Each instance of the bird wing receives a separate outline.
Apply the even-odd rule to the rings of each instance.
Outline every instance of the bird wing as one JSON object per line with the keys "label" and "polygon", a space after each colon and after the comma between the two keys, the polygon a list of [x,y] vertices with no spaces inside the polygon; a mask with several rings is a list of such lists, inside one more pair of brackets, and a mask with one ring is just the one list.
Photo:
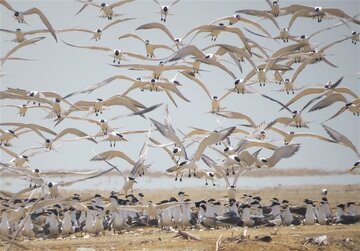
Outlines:
{"label": "bird wing", "polygon": [[335,141],[322,136],[317,134],[311,133],[295,133],[293,137],[307,137],[314,138],[328,142],[336,143],[335,142]]}
{"label": "bird wing", "polygon": [[346,87],[337,87],[333,89],[337,92],[348,94],[355,98],[356,100],[358,97],[358,95],[353,92],[353,91]]}
{"label": "bird wing", "polygon": [[174,5],[180,1],[181,0],[176,0],[170,5],[168,6],[170,7]]}
{"label": "bird wing", "polygon": [[81,91],[74,92],[69,94],[65,96],[64,95],[64,100],[65,99],[76,94],[86,93],[90,93],[97,89],[98,89],[108,84],[117,79],[124,80],[135,81],[135,80],[129,77],[122,75],[116,75],[102,81],[102,82],[94,84]]}
{"label": "bird wing", "polygon": [[216,114],[227,118],[238,119],[244,119],[248,121],[251,125],[251,126],[255,128],[256,126],[255,122],[248,116],[239,112],[227,111],[221,111]]}
{"label": "bird wing", "polygon": [[173,54],[168,57],[165,61],[166,62],[171,62],[179,60],[184,58],[189,55],[192,55],[196,57],[197,58],[201,58],[205,57],[205,54],[195,46],[193,45],[188,45],[183,47]]}
{"label": "bird wing", "polygon": [[118,7],[124,4],[129,3],[135,1],[133,0],[121,0],[123,1],[119,1],[109,5],[110,8],[113,8]]}
{"label": "bird wing", "polygon": [[175,39],[175,38],[167,28],[163,24],[154,22],[153,23],[149,23],[142,25],[137,28],[136,29],[136,30],[145,29],[159,29],[166,33],[171,40],[174,41]]}
{"label": "bird wing", "polygon": [[279,101],[268,96],[263,94],[261,94],[262,96],[270,100],[279,104],[284,108],[290,112],[291,114],[292,112],[293,111],[289,109],[287,105],[285,105]]}
{"label": "bird wing", "polygon": [[150,84],[149,82],[137,81],[133,83],[122,95],[123,96],[127,95],[129,92],[135,89],[140,88],[140,89],[145,87]]}
{"label": "bird wing", "polygon": [[8,33],[16,34],[16,32],[12,30],[4,29],[0,29],[0,31]]}
{"label": "bird wing", "polygon": [[341,94],[339,93],[335,93],[333,94],[332,94],[323,99],[313,106],[309,111],[310,112],[320,110],[333,104],[339,101],[346,103],[349,101]]}
{"label": "bird wing", "polygon": [[80,130],[75,128],[66,128],[57,135],[53,140],[54,141],[62,137],[67,134],[72,134],[79,137],[88,139],[89,140],[95,143],[98,143],[94,139],[87,134]]}
{"label": "bird wing", "polygon": [[26,40],[16,46],[7,52],[7,54],[2,58],[1,65],[1,67],[10,56],[11,55],[15,52],[22,47],[35,43],[45,38],[46,37],[37,37],[35,38],[31,38],[33,39]]}
{"label": "bird wing", "polygon": [[290,145],[282,146],[275,150],[272,156],[268,158],[267,159],[267,163],[268,167],[272,167],[276,165],[277,162],[284,158],[289,158],[293,156],[300,148],[300,144],[292,144]]}
{"label": "bird wing", "polygon": [[190,72],[182,71],[181,73],[188,78],[192,80],[200,86],[205,92],[209,98],[211,101],[212,99],[212,97],[209,91],[205,85],[204,83],[203,83],[192,74],[194,73]]}
{"label": "bird wing", "polygon": [[117,24],[123,22],[135,19],[137,18],[126,18],[124,19],[118,19],[106,25],[102,30],[103,31],[111,27],[112,26]]}
{"label": "bird wing", "polygon": [[23,12],[23,15],[26,15],[37,14],[41,20],[48,29],[56,41],[57,41],[57,39],[55,31],[51,24],[44,14],[43,15],[42,11],[37,8],[33,7],[35,8],[32,8]]}
{"label": "bird wing", "polygon": [[91,33],[91,34],[95,32],[87,29],[75,28],[71,28],[69,29],[56,30],[57,33],[69,32],[73,31],[77,31],[82,32]]}
{"label": "bird wing", "polygon": [[0,149],[7,153],[9,155],[15,158],[18,158],[18,154],[17,154],[10,150],[0,145]]}
{"label": "bird wing", "polygon": [[113,51],[112,49],[105,47],[92,46],[88,46],[74,45],[66,42],[62,40],[62,42],[69,46],[79,48],[90,49],[94,50],[107,51]]}
{"label": "bird wing", "polygon": [[279,134],[283,137],[285,138],[288,134],[288,133],[280,129],[274,127],[270,127],[270,131],[271,130]]}
{"label": "bird wing", "polygon": [[53,135],[58,135],[55,132],[43,126],[42,126],[35,124],[18,123],[14,122],[3,122],[5,123],[0,123],[0,125],[9,126],[15,126],[19,127],[15,130],[18,130],[22,128],[27,128],[31,129],[36,132],[36,130],[38,130],[46,132]]}
{"label": "bird wing", "polygon": [[359,156],[360,156],[360,154],[359,150],[347,137],[326,125],[324,124],[322,124],[323,127],[330,137],[336,141],[336,142],[341,144],[351,149]]}
{"label": "bird wing", "polygon": [[264,11],[254,10],[239,10],[234,12],[239,13],[245,13],[243,14],[253,15],[266,18],[273,22],[275,26],[279,29],[281,29],[280,28],[276,20],[273,15],[268,13]]}
{"label": "bird wing", "polygon": [[136,164],[135,163],[135,161],[134,161],[124,153],[120,151],[112,150],[108,151],[106,151],[98,154],[91,158],[91,161],[95,161],[108,160],[115,158],[121,158],[123,159],[132,165]]}
{"label": "bird wing", "polygon": [[244,17],[242,17],[241,16],[240,21],[253,26],[257,28],[269,36],[271,36],[271,34],[259,24],[259,23],[252,20],[248,19]]}
{"label": "bird wing", "polygon": [[349,107],[345,106],[343,107],[332,116],[328,119],[325,121],[323,122],[326,122],[338,116],[342,113],[348,109],[348,108]]}
{"label": "bird wing", "polygon": [[83,178],[71,181],[58,183],[60,187],[61,185],[62,187],[71,185],[75,183],[81,182],[87,180],[99,177],[107,173],[108,173],[114,169],[116,168],[113,167],[104,171],[102,171],[94,175],[93,175]]}
{"label": "bird wing", "polygon": [[139,40],[145,44],[145,42],[142,38],[137,35],[129,33],[127,34],[125,34],[119,37],[118,38],[118,39],[122,39],[130,37],[134,38],[138,40]]}
{"label": "bird wing", "polygon": [[323,8],[323,11],[333,16],[334,16],[345,19],[349,20],[357,24],[360,24],[360,20],[358,20],[348,15],[343,11],[337,8]]}
{"label": "bird wing", "polygon": [[315,88],[307,88],[303,90],[291,99],[286,105],[287,106],[289,106],[301,98],[308,95],[315,94],[319,94],[325,91],[326,89],[323,87],[319,87]]}
{"label": "bird wing", "polygon": [[166,126],[155,120],[151,118],[150,119],[154,124],[155,126],[162,135],[172,141],[179,145],[184,154],[185,158],[188,159],[186,151],[184,146],[182,142],[178,136],[176,134],[172,127]]}
{"label": "bird wing", "polygon": [[226,27],[226,31],[236,34],[242,41],[245,47],[249,53],[251,55],[252,55],[251,48],[247,40],[247,39],[243,33],[239,28],[235,27]]}
{"label": "bird wing", "polygon": [[15,12],[15,11],[9,3],[5,0],[0,0],[0,4],[1,4],[9,10],[13,12]]}
{"label": "bird wing", "polygon": [[94,0],[87,0],[87,2],[86,2],[79,0],[75,0],[79,2],[84,3],[84,4],[80,10],[79,8],[79,11],[74,15],[76,16],[77,15],[85,9],[89,4],[89,3],[93,1]]}
{"label": "bird wing", "polygon": [[179,90],[173,83],[167,82],[159,82],[158,84],[161,88],[165,89],[174,93],[179,97],[188,102],[189,102],[191,101],[187,99]]}
{"label": "bird wing", "polygon": [[227,128],[217,132],[213,132],[206,136],[200,143],[193,157],[193,161],[197,161],[201,159],[203,153],[208,146],[216,143],[223,140],[229,136],[235,129],[237,127],[230,127],[228,128]]}

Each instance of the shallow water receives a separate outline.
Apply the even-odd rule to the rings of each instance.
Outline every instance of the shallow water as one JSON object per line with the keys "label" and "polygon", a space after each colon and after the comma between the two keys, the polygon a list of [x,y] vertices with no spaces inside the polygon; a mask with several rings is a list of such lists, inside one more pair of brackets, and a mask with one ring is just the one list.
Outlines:
{"label": "shallow water", "polygon": [[[344,174],[342,175],[312,176],[303,176],[259,177],[240,177],[237,184],[237,187],[256,189],[268,187],[311,185],[360,185],[360,179],[358,175]],[[138,177],[137,180],[138,183],[134,185],[134,189],[150,189],[196,187],[202,186],[206,188],[204,180],[184,177],[182,182],[174,181],[174,178],[164,177],[157,178],[151,177]],[[103,176],[95,179],[72,184],[72,185],[66,187],[67,190],[82,190],[117,191],[121,190],[124,181],[122,177],[118,176]],[[16,192],[29,186],[29,182],[16,177],[1,177],[0,186],[0,190],[3,190],[11,192]],[[81,178],[78,176],[76,177],[53,177],[51,181],[56,182],[63,180],[69,181]],[[223,179],[215,181],[217,187],[225,187],[225,183]],[[230,177],[229,176],[230,184],[234,178]],[[212,186],[211,180],[208,186]]]}

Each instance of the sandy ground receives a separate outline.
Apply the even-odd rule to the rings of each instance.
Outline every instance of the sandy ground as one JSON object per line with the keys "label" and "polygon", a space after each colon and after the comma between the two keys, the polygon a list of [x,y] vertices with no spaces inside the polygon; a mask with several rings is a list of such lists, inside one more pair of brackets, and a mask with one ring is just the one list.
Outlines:
{"label": "sandy ground", "polygon": [[[189,240],[181,238],[173,238],[178,232],[161,230],[157,228],[135,228],[128,232],[117,234],[108,232],[103,236],[94,237],[87,235],[79,236],[73,235],[69,237],[47,240],[24,240],[17,242],[23,247],[11,246],[11,250],[24,250],[24,247],[30,250],[82,250],[116,250],[216,250],[216,242],[220,243],[218,250],[339,250],[360,250],[360,224],[354,225],[333,225],[323,226],[319,225],[311,226],[283,227],[271,228],[267,227],[255,228],[247,228],[245,238],[243,234],[245,228],[236,228],[206,229],[198,228],[185,230],[201,240]],[[274,197],[289,199],[293,205],[301,205],[304,198],[321,199],[320,186],[311,187],[280,187],[257,190],[239,190],[239,200],[243,193],[261,196],[265,204],[269,204],[269,200]],[[334,186],[328,187],[328,197],[331,207],[335,208],[337,204],[360,200],[360,186],[352,186]],[[182,189],[194,200],[212,197],[219,199],[224,197],[227,192],[223,189],[211,189],[211,193],[202,187],[197,189]],[[177,191],[171,189],[143,191],[147,198],[156,201],[176,195]],[[327,235],[327,243],[322,245],[306,243],[306,238],[322,236]],[[256,237],[271,236],[271,242],[264,242],[256,239]],[[5,249],[6,243],[0,241],[0,250]],[[84,195],[89,196],[93,192],[88,192]]]}

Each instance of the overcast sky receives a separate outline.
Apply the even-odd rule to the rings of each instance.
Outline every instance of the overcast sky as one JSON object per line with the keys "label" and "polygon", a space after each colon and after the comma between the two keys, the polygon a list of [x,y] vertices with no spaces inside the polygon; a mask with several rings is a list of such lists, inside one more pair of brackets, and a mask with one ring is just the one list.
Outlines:
{"label": "overcast sky", "polygon": [[[94,45],[138,53],[146,55],[144,46],[139,40],[131,39],[117,40],[118,37],[126,33],[133,33],[156,44],[172,44],[169,38],[159,30],[146,30],[134,31],[138,26],[150,22],[160,22],[159,6],[152,1],[135,1],[114,9],[124,15],[119,18],[134,17],[138,19],[115,25],[104,32],[100,41],[89,40],[90,34],[72,32],[58,34],[58,43],[49,35],[42,41],[17,51],[13,56],[37,60],[31,62],[10,60],[6,62],[1,70],[6,76],[0,78],[2,91],[9,87],[43,91],[54,91],[64,95],[79,90],[117,74],[127,75],[134,78],[147,76],[149,72],[131,71],[110,66],[112,62],[111,53],[70,47],[64,44],[61,40],[78,45]],[[168,103],[173,126],[185,132],[190,130],[188,126],[198,127],[212,130],[218,127],[214,115],[207,113],[210,108],[210,100],[201,88],[183,76],[179,76],[178,80],[184,85],[178,89],[192,102],[188,103],[176,97],[177,109],[164,93],[133,91],[127,95],[148,106],[158,103]],[[220,17],[233,15],[235,10],[246,9],[256,9],[263,10],[270,8],[265,1],[189,1],[183,0],[172,7],[166,25],[176,37],[182,36],[192,28],[200,25],[207,24]],[[344,76],[341,86],[346,86],[359,95],[359,82],[360,56],[359,44],[354,45],[348,40],[330,48],[327,52],[327,58],[338,67],[334,68],[322,62],[308,66],[296,79],[298,86],[324,83],[336,80]],[[354,152],[340,145],[304,138],[293,141],[301,144],[301,150],[293,157],[279,162],[276,168],[295,168],[302,167],[332,170],[343,170],[351,167],[357,159]],[[56,29],[79,27],[93,30],[104,27],[110,20],[98,18],[99,10],[91,5],[78,15],[73,15],[82,7],[81,3],[74,1],[48,1],[9,1],[15,9],[25,10],[35,6],[42,10]],[[95,152],[99,153],[110,149],[108,142],[100,142],[96,145],[88,141],[78,141],[64,144],[57,152],[50,152],[34,156],[30,162],[30,167],[42,170],[72,169],[103,169],[108,167],[102,162],[97,163],[89,161]],[[221,104],[229,110],[240,112],[250,116],[256,123],[269,122],[277,117],[290,115],[287,111],[278,112],[280,106],[256,94],[230,94]],[[68,127],[75,127],[91,134],[96,134],[99,128],[82,121],[66,120],[54,129],[52,121],[44,119],[46,112],[42,110],[30,110],[25,118],[20,118],[13,108],[0,108],[1,121],[11,121],[42,124],[58,132]],[[207,86],[212,95],[222,96],[228,88],[233,87],[234,80],[226,73],[213,66],[202,65],[203,72],[198,76]],[[359,148],[359,118],[348,112],[344,113],[326,124],[347,136]],[[320,124],[340,109],[343,104],[335,104],[319,112],[303,113],[304,120],[312,121],[308,130],[279,127],[288,130],[313,132],[327,137]],[[335,7],[340,8],[351,16],[360,13],[360,1],[284,1],[280,2],[282,7],[296,3],[312,6]],[[132,84],[127,81],[117,81],[88,95],[81,95],[70,98],[69,101],[104,99],[116,94],[121,94]],[[40,29],[45,28],[36,16],[25,16],[29,25],[17,23],[10,12],[1,5],[1,28],[14,30],[18,28],[25,30]],[[293,25],[290,33],[296,35],[308,35],[322,28],[338,23],[338,19],[324,20],[320,23],[313,19],[298,18]],[[349,23],[351,27],[343,26],[322,33],[314,37],[311,42],[321,47],[351,34],[352,30],[359,31],[359,26]],[[129,142],[118,143],[115,149],[123,151],[136,161],[146,135],[128,135]],[[160,149],[150,148],[148,162],[153,170],[164,170],[171,166],[172,162],[166,153]],[[110,124],[122,131],[137,129],[148,129],[151,121],[138,117],[132,117],[119,120]],[[27,148],[37,146],[42,139],[30,132],[13,141],[13,151],[18,153]],[[294,95],[275,91],[281,87],[274,84],[267,84],[265,88],[255,84],[254,88],[285,103]],[[258,37],[243,30],[246,35],[268,49],[270,53],[288,44]],[[13,35],[1,32],[1,56],[16,45],[8,40],[13,39]],[[216,41],[242,47],[241,41],[233,34],[221,34]],[[251,16],[245,16],[256,21],[272,34],[278,35],[277,29],[270,21]],[[213,44],[209,37],[203,38],[206,34],[200,34],[191,42],[200,48]],[[235,66],[224,62],[239,78],[243,78],[251,69],[248,62],[243,65],[243,73]],[[108,118],[118,114],[128,113],[126,109],[117,106],[106,111],[98,118]],[[162,122],[164,106],[148,116]],[[280,27],[286,27],[292,16],[277,17]],[[126,161],[116,159],[111,162],[125,169],[131,168]],[[300,109],[313,95],[293,104],[292,109]],[[234,120],[220,119],[225,128],[239,122]],[[167,50],[160,50],[155,52],[158,59],[170,55]],[[149,61],[143,62],[131,58],[120,64],[134,63],[155,64]],[[151,135],[163,143],[170,142],[157,133]],[[21,101],[1,100],[1,104],[23,104]],[[246,27],[254,31],[260,32],[247,24],[237,23],[235,27]],[[5,162],[11,159],[7,154],[0,153],[1,162]],[[173,77],[177,72],[173,71],[164,74],[169,78]],[[206,153],[216,159],[218,155],[211,150]],[[269,134],[276,142],[281,140],[276,134]],[[272,153],[264,150],[260,157],[267,157]],[[290,79],[294,71],[284,74]],[[188,153],[193,154],[194,149],[190,148]],[[268,78],[272,78],[273,74],[267,73]],[[84,117],[84,113],[75,113]],[[97,118],[93,114],[89,118]],[[263,63],[257,60],[257,64]]]}

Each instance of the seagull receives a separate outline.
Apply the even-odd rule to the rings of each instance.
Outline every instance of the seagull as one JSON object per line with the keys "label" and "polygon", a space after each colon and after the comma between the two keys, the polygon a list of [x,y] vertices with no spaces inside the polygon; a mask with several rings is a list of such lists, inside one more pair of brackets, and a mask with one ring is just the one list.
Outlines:
{"label": "seagull", "polygon": [[84,139],[86,139],[97,144],[98,142],[92,138],[92,137],[80,130],[75,128],[67,128],[65,129],[56,135],[56,137],[52,139],[50,139],[44,136],[41,132],[37,131],[35,131],[37,134],[45,140],[44,145],[45,148],[49,150],[51,150],[53,149],[53,145],[57,140],[61,140],[62,137],[68,134],[71,134],[79,137],[77,138],[65,141],[74,141]]}
{"label": "seagull", "polygon": [[134,161],[124,153],[122,151],[110,150],[98,154],[91,158],[91,161],[99,161],[110,160],[114,158],[121,158],[128,162],[129,164],[134,165],[135,163],[135,161]]}
{"label": "seagull", "polygon": [[148,40],[144,40],[140,37],[134,34],[129,33],[119,37],[118,39],[130,38],[134,38],[144,43],[147,55],[147,57],[154,58],[155,58],[154,51],[157,49],[164,49],[169,50],[173,52],[175,52],[170,46],[161,44],[153,44]]}
{"label": "seagull", "polygon": [[267,12],[268,11],[254,10],[249,9],[245,10],[238,10],[234,12],[237,13],[242,13],[244,14],[256,16],[268,19],[279,29],[280,29],[278,24],[276,20],[273,15]]}
{"label": "seagull", "polygon": [[28,109],[41,108],[50,109],[48,108],[52,109],[50,107],[44,106],[39,106],[37,105],[33,106],[29,106],[26,104],[21,105],[17,105],[3,104],[5,105],[0,105],[0,107],[7,107],[16,108],[18,109],[18,113],[16,113],[20,115],[20,117],[25,117],[26,114]]}
{"label": "seagull", "polygon": [[1,63],[0,66],[2,66],[9,57],[19,49],[25,46],[27,46],[35,43],[45,38],[46,37],[38,37],[34,38],[31,39],[27,40],[26,40],[20,43],[6,53],[6,55],[2,57]]}
{"label": "seagull", "polygon": [[356,24],[360,24],[360,20],[358,20],[348,15],[343,11],[341,9],[335,8],[326,8],[318,6],[314,7],[307,6],[294,4],[286,7],[282,8],[281,9],[293,14],[293,15],[289,23],[289,27],[291,27],[294,22],[298,17],[302,17],[317,18],[317,22],[321,22],[323,18],[328,19],[330,19],[336,17],[343,19],[346,19]]}
{"label": "seagull", "polygon": [[[100,127],[101,131],[96,135],[98,136],[107,135],[109,131],[113,133],[114,129],[110,127],[108,123],[111,121],[113,121],[124,117],[138,115],[142,116],[146,113],[151,111],[157,108],[163,104],[157,104],[139,111],[134,112],[132,113],[119,115],[112,117],[111,118],[107,120],[103,119],[97,120],[79,117],[69,116],[64,116],[64,118],[78,120],[86,121],[90,123],[95,124]],[[58,120],[55,126],[59,124],[62,120]]]}
{"label": "seagull", "polygon": [[[184,170],[189,170],[189,177],[191,177],[191,170],[193,170],[194,171],[194,175],[196,176],[195,172],[197,168],[196,162],[200,160],[203,154],[207,147],[218,142],[222,141],[226,138],[231,134],[232,134],[236,127],[230,127],[222,130],[209,133],[208,135],[203,138],[198,147],[196,151],[190,160],[186,158],[185,156],[186,160],[177,165],[166,170],[166,171],[171,173],[174,172],[178,173]],[[152,119],[151,119],[162,135],[167,138],[166,134],[163,134],[163,125],[162,125],[158,122]]]}
{"label": "seagull", "polygon": [[47,28],[57,42],[57,39],[56,34],[52,26],[47,18],[42,12],[42,11],[37,8],[31,8],[25,11],[18,11],[13,8],[6,0],[0,0],[0,4],[7,8],[9,10],[13,12],[15,18],[18,22],[19,23],[26,23],[24,19],[24,16],[34,14],[38,15],[38,16]]}
{"label": "seagull", "polygon": [[227,68],[222,64],[221,64],[217,58],[214,54],[205,54],[196,47],[196,46],[192,45],[188,45],[183,47],[176,52],[169,56],[164,62],[170,62],[177,61],[186,57],[190,55],[192,55],[195,57],[195,61],[198,61],[206,64],[213,65],[219,68],[228,73],[231,77],[236,78],[234,74]]}
{"label": "seagull", "polygon": [[140,70],[151,71],[152,73],[151,78],[158,79],[163,75],[161,74],[165,71],[176,70],[188,70],[188,71],[192,70],[192,68],[185,65],[167,65],[162,61],[160,61],[158,65],[140,64],[119,65],[112,65],[113,67],[126,68],[129,70]]}
{"label": "seagull", "polygon": [[89,94],[98,89],[114,81],[115,80],[127,80],[136,83],[137,81],[141,81],[141,78],[134,79],[130,77],[123,75],[115,75],[111,77],[106,79],[101,82],[94,84],[84,89],[85,90],[78,91],[65,95],[64,98],[65,99],[72,96],[85,93]]}
{"label": "seagull", "polygon": [[288,132],[282,130],[274,127],[272,127],[269,129],[277,133],[284,138],[284,145],[288,145],[294,138],[299,137],[307,137],[314,138],[327,142],[336,143],[336,141],[332,140],[317,134],[311,133],[300,132],[296,132],[292,131]]}
{"label": "seagull", "polygon": [[183,47],[183,41],[182,43],[183,38],[177,37],[174,36],[169,30],[166,26],[160,23],[152,22],[153,23],[148,23],[140,26],[135,30],[148,29],[159,29],[163,31],[171,40],[171,41],[175,43],[175,46],[179,49],[182,45]]}
{"label": "seagull", "polygon": [[109,51],[113,52],[113,63],[115,63],[117,61],[118,64],[120,64],[120,61],[127,61],[126,57],[124,56],[127,56],[143,60],[153,60],[149,58],[136,53],[129,52],[123,51],[119,49],[113,49],[106,47],[92,46],[88,46],[74,45],[63,41],[66,45],[77,48],[89,49],[94,50],[105,51]]}
{"label": "seagull", "polygon": [[19,28],[18,27],[15,31],[6,29],[0,29],[0,31],[13,34],[16,36],[12,41],[17,43],[21,43],[27,40],[24,36],[31,35],[42,33],[47,33],[50,31],[46,30],[39,30],[23,31]]}
{"label": "seagull", "polygon": [[257,168],[265,167],[270,168],[275,166],[281,159],[285,158],[289,158],[293,156],[300,148],[300,144],[292,144],[283,146],[277,148],[272,155],[268,158],[263,158],[259,160],[259,159],[251,154],[247,151],[242,151],[239,155],[240,161],[246,163],[247,166],[250,167],[255,164]]}
{"label": "seagull", "polygon": [[168,15],[172,15],[173,14],[169,14],[169,11],[170,7],[171,7],[180,1],[181,0],[175,0],[174,2],[169,5],[162,5],[156,0],[152,0],[160,6],[160,9],[161,21],[166,22],[166,19]]}
{"label": "seagull", "polygon": [[270,33],[264,29],[261,25],[254,21],[246,18],[242,16],[239,14],[235,14],[235,15],[219,18],[210,23],[212,25],[216,23],[220,24],[219,23],[219,22],[225,20],[229,21],[229,25],[234,25],[235,23],[242,22],[253,26],[257,28],[269,36],[270,36]]}
{"label": "seagull", "polygon": [[217,36],[222,32],[229,32],[234,34],[238,36],[243,43],[250,55],[252,55],[251,48],[247,40],[247,39],[243,33],[240,29],[236,27],[226,26],[224,24],[221,24],[217,25],[202,25],[194,28],[189,31],[183,38],[184,39],[191,34],[196,31],[197,31],[193,38],[190,40],[193,40],[196,35],[203,32],[210,32],[211,39],[212,41],[216,41]]}
{"label": "seagull", "polygon": [[77,15],[85,9],[89,4],[95,7],[99,8],[102,13],[103,14],[98,17],[105,18],[109,19],[107,20],[112,20],[112,19],[117,17],[121,15],[115,12],[114,12],[113,8],[115,8],[127,3],[135,1],[133,0],[126,0],[118,1],[112,4],[100,3],[102,4],[93,3],[90,1],[76,0],[79,2],[84,3],[84,4],[82,7],[76,14]]}
{"label": "seagull", "polygon": [[[320,98],[324,96],[329,96],[335,93],[341,93],[348,94],[354,97],[355,98],[357,98],[357,95],[347,87],[338,87],[338,86],[341,82],[343,78],[344,77],[342,77],[335,82],[330,81],[326,83],[326,84],[321,87],[309,87],[305,89],[292,98],[291,100],[286,103],[286,106],[289,106],[298,100],[305,96],[313,94],[318,94],[321,96],[318,96],[310,101],[309,100],[309,105]],[[281,110],[284,109],[283,107]]]}
{"label": "seagull", "polygon": [[294,110],[293,111],[279,101],[272,98],[266,95],[262,94],[262,96],[281,105],[284,108],[292,114],[292,118],[284,117],[280,117],[276,119],[273,123],[275,124],[277,123],[281,123],[285,125],[286,126],[296,126],[296,128],[306,127],[307,129],[307,125],[309,122],[303,120],[302,116],[301,115],[303,111],[307,108],[309,104],[306,104],[300,111]]}
{"label": "seagull", "polygon": [[104,31],[113,26],[120,23],[131,20],[136,19],[134,18],[126,18],[122,19],[119,19],[112,22],[108,24],[102,28],[99,28],[93,31],[88,29],[77,28],[65,29],[60,30],[56,30],[57,33],[70,32],[83,32],[92,34],[92,38],[91,36],[90,40],[96,39],[94,40],[96,41],[100,40],[102,35]]}
{"label": "seagull", "polygon": [[26,155],[24,155],[32,149],[27,149],[23,151],[19,154],[17,154],[10,150],[1,146],[0,147],[1,151],[2,150],[6,153],[14,158],[7,164],[12,165],[13,165],[18,168],[21,168],[26,167],[28,166],[24,166],[29,162],[29,157],[31,157],[37,154],[42,152],[43,151],[38,151],[30,153]]}
{"label": "seagull", "polygon": [[100,140],[100,142],[107,141],[109,141],[110,145],[110,147],[115,147],[116,143],[116,142],[123,141],[127,142],[128,141],[125,137],[124,139],[124,135],[131,134],[135,134],[148,132],[144,130],[135,130],[133,131],[126,131],[122,132],[114,131],[107,134],[105,139]]}
{"label": "seagull", "polygon": [[344,105],[341,109],[328,119],[325,122],[330,120],[336,117],[342,113],[347,110],[355,115],[360,116],[360,100],[359,98],[355,100],[350,102],[346,102],[345,107]]}

